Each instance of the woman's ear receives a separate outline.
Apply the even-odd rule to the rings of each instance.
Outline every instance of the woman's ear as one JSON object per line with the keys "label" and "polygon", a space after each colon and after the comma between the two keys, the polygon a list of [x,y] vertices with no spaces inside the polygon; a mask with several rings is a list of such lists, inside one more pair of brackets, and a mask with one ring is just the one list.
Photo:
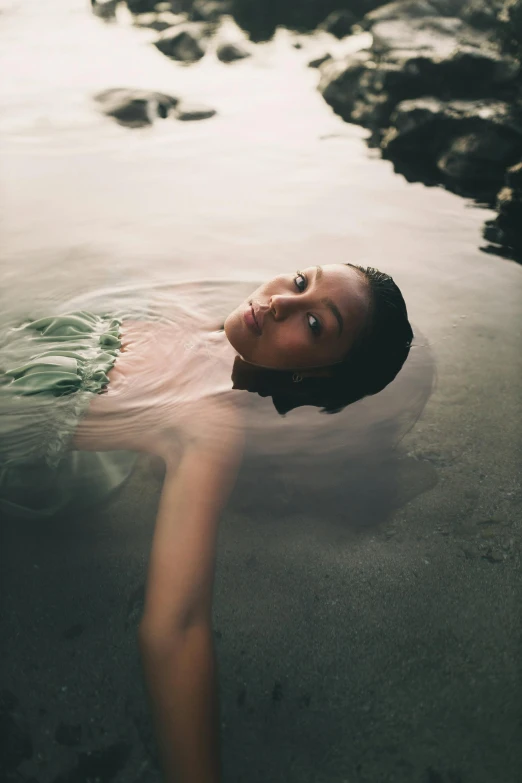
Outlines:
{"label": "woman's ear", "polygon": [[271,370],[249,363],[237,355],[235,358],[232,373],[233,388],[254,391],[262,394],[267,393],[272,393],[268,390],[273,387],[275,392],[276,387],[283,383],[285,386],[291,379],[292,375],[298,375],[302,378],[322,378],[333,377],[332,368],[329,366],[292,371]]}

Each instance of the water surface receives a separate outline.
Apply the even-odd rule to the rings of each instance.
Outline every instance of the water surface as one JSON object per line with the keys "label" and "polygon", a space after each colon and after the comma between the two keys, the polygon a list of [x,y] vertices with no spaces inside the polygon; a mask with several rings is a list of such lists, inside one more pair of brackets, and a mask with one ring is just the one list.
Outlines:
{"label": "water surface", "polygon": [[[403,291],[418,340],[406,368],[388,390],[333,417],[300,411],[278,420],[267,401],[258,401],[256,417],[271,426],[248,443],[247,456],[225,516],[216,587],[216,619],[222,674],[225,755],[231,780],[465,781],[514,783],[520,766],[519,680],[520,532],[520,359],[522,267],[479,252],[481,228],[487,212],[441,189],[406,183],[364,146],[365,132],[336,118],[315,90],[317,75],[305,62],[324,51],[324,42],[306,38],[298,51],[285,31],[256,48],[253,58],[227,67],[211,53],[190,68],[168,61],[150,43],[150,33],[95,19],[81,0],[3,2],[0,99],[2,202],[2,322],[81,301],[157,301],[180,282],[208,279],[202,308],[234,307],[236,292],[278,273],[321,263],[353,261],[392,273]],[[105,507],[37,527],[5,525],[2,561],[7,593],[2,636],[14,640],[6,654],[7,687],[20,706],[5,713],[32,738],[33,751],[11,763],[22,778],[46,782],[83,772],[87,750],[101,753],[96,773],[105,781],[155,780],[133,637],[161,477],[161,467],[144,461],[117,498]],[[100,90],[122,86],[160,90],[217,108],[217,117],[200,123],[158,121],[151,129],[129,130],[96,113],[91,97]],[[51,741],[60,723],[83,726],[82,740],[71,748]],[[430,398],[435,365],[438,385]]]}

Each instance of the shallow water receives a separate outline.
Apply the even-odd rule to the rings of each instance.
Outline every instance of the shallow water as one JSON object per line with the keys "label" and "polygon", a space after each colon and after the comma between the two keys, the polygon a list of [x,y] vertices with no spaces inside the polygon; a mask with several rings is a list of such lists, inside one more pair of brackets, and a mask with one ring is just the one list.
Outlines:
{"label": "shallow water", "polygon": [[[520,359],[522,267],[479,252],[481,227],[488,213],[440,189],[408,184],[364,146],[365,133],[334,116],[315,90],[317,75],[305,62],[324,51],[326,41],[303,37],[299,51],[284,30],[246,61],[223,66],[211,52],[188,68],[167,60],[150,44],[151,34],[131,28],[123,14],[115,25],[94,18],[81,0],[2,2],[2,38],[0,100],[2,203],[2,322],[83,304],[167,307],[178,283],[209,278],[197,305],[210,314],[236,305],[236,296],[274,274],[318,263],[353,261],[392,273],[403,291],[418,339],[403,373],[384,393],[331,417],[299,411],[279,420],[266,401],[256,401],[255,420],[265,428],[249,439],[247,455],[229,507],[216,596],[218,624],[231,634],[247,627],[258,656],[242,675],[263,716],[263,688],[251,684],[286,649],[281,677],[291,661],[299,683],[322,692],[312,718],[293,714],[292,702],[260,732],[259,712],[242,722],[233,710],[238,640],[222,650],[230,768],[239,776],[256,768],[254,780],[340,780],[383,781],[453,780],[516,783],[516,693],[514,686],[520,582]],[[80,639],[74,653],[84,662],[79,685],[70,669],[70,701],[56,690],[71,648],[54,650],[52,629],[110,624],[126,612],[129,624],[136,621],[146,550],[161,478],[154,465],[143,464],[109,508],[60,522],[38,529],[8,527],[6,635],[19,633],[8,659],[8,687],[20,698],[35,748],[47,758],[46,765],[28,755],[18,771],[46,783],[73,763],[47,736],[59,720],[87,725],[100,698],[86,695],[101,676],[113,678],[131,652],[110,656],[92,673],[92,661],[105,657],[102,637]],[[95,112],[93,93],[120,85],[160,90],[217,108],[217,117],[196,124],[158,120],[151,129],[130,130]],[[134,685],[117,680],[128,695],[124,718],[105,703],[107,743],[128,735],[128,714],[144,713]],[[100,761],[103,780],[139,780],[126,766]],[[493,731],[487,703],[500,733],[486,760],[476,748]],[[27,615],[44,650],[34,652],[18,622]],[[451,661],[466,696],[446,680],[441,660]],[[65,599],[59,585],[79,570],[84,576]],[[317,605],[313,595],[325,593],[324,572],[332,572],[332,593]],[[369,696],[382,671],[389,674],[379,683],[382,714]],[[338,668],[348,648],[358,654],[351,671]],[[92,605],[79,624],[75,604],[87,595]],[[80,751],[100,747],[101,737],[84,734]],[[423,733],[407,752],[414,715]],[[332,728],[350,722],[353,745]],[[318,746],[317,756],[302,745],[308,731]],[[26,669],[33,666],[32,693],[24,686]],[[124,650],[116,624],[111,644]],[[415,669],[422,657],[428,661],[425,673]],[[264,741],[273,752],[260,761]],[[146,748],[138,719],[132,725]],[[477,725],[461,728],[472,713]],[[404,701],[401,718],[391,707]],[[307,649],[310,667],[298,662]],[[410,661],[402,682],[396,673]],[[286,749],[295,755],[291,774]],[[264,642],[250,629],[263,628]],[[36,717],[39,702],[48,712]],[[438,383],[430,397],[436,366]]]}

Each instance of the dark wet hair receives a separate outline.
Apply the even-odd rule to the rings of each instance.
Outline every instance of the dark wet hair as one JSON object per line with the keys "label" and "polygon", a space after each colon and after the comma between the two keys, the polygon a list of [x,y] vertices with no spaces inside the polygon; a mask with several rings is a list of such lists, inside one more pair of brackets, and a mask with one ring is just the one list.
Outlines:
{"label": "dark wet hair", "polygon": [[413,337],[413,332],[409,322],[405,303],[401,291],[390,276],[374,268],[347,264],[366,277],[370,292],[370,307],[366,323],[343,361],[331,366],[332,375],[328,377],[304,377],[297,383],[293,381],[294,372],[283,370],[269,370],[246,364],[238,359],[233,372],[243,377],[236,388],[245,388],[264,397],[270,396],[277,411],[282,415],[295,408],[306,405],[318,406],[324,413],[335,413],[364,397],[378,393],[391,383],[402,367],[409,353]]}

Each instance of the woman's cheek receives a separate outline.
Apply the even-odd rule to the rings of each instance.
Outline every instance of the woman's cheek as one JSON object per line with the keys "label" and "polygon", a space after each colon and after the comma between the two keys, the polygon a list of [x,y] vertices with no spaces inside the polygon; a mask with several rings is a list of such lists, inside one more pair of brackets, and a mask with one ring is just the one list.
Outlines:
{"label": "woman's cheek", "polygon": [[306,354],[305,346],[299,336],[292,333],[280,336],[274,345],[275,350],[280,357],[290,360],[296,360]]}

